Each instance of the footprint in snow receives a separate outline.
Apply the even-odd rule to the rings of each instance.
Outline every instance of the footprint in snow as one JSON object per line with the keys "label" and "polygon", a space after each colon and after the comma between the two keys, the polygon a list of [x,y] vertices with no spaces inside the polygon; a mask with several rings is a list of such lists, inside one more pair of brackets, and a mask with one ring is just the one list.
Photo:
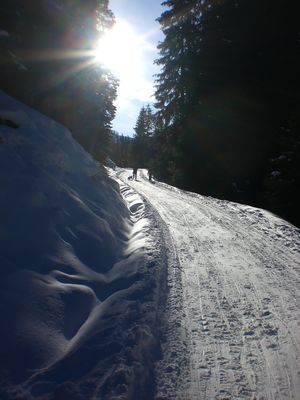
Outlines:
{"label": "footprint in snow", "polygon": [[276,327],[274,327],[270,325],[269,325],[265,327],[264,328],[264,333],[269,336],[274,336],[278,335],[278,328]]}
{"label": "footprint in snow", "polygon": [[261,317],[265,317],[266,318],[271,316],[271,312],[269,310],[265,310],[261,313]]}
{"label": "footprint in snow", "polygon": [[243,335],[246,337],[253,337],[255,334],[254,330],[250,329],[247,329],[249,330],[244,331]]}
{"label": "footprint in snow", "polygon": [[202,330],[205,332],[209,331],[208,324],[208,322],[204,316],[201,317]]}

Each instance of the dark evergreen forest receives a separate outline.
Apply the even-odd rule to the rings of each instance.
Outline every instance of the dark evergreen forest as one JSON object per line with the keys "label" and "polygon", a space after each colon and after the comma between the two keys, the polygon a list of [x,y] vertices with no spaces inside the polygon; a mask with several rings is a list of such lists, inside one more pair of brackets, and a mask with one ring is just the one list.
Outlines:
{"label": "dark evergreen forest", "polygon": [[70,129],[78,141],[95,157],[100,160],[105,159],[111,136],[111,122],[115,115],[115,108],[112,102],[116,99],[118,82],[109,71],[95,63],[91,52],[97,39],[114,24],[114,16],[108,7],[108,0],[61,0],[57,1],[41,0],[0,0],[0,29],[9,33],[7,37],[0,36],[0,66],[1,70],[0,79],[0,86],[2,90],[60,122]]}
{"label": "dark evergreen forest", "polygon": [[121,166],[137,166],[152,169],[156,178],[190,191],[267,208],[300,227],[299,192],[300,156],[299,113],[300,109],[299,82],[300,61],[299,57],[300,35],[296,1],[262,0],[172,0],[164,2],[165,10],[158,19],[165,38],[158,46],[159,56],[156,61],[161,71],[156,77],[155,110],[148,105],[142,108],[136,123],[134,141],[112,132],[111,124],[116,112],[114,104],[117,94],[118,81],[109,71],[92,62],[91,50],[97,37],[114,24],[114,17],[107,0],[31,0],[2,0],[0,4],[0,29],[8,32],[10,36],[0,35],[0,77],[1,89],[59,121],[69,128],[80,143],[100,161],[108,156]]}
{"label": "dark evergreen forest", "polygon": [[[167,9],[158,19],[164,34],[164,41],[158,45],[160,56],[156,62],[162,69],[156,80],[156,112],[154,120],[155,130],[151,135],[151,157],[141,164],[151,164],[156,177],[179,187],[199,193],[267,208],[300,226],[299,199],[299,176],[300,172],[299,153],[300,141],[299,128],[299,77],[300,65],[299,58],[300,32],[295,1],[284,2],[276,0],[172,0],[163,2]],[[140,140],[140,132],[135,139]]]}
{"label": "dark evergreen forest", "polygon": [[134,157],[133,148],[133,138],[127,136],[121,135],[113,131],[111,136],[110,143],[108,149],[107,155],[117,166],[122,167],[132,167],[135,161]]}

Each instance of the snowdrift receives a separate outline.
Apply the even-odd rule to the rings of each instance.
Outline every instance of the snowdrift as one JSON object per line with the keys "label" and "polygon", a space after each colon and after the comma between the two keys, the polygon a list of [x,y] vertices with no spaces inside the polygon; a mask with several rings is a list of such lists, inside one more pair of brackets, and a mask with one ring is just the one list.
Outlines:
{"label": "snowdrift", "polygon": [[123,199],[117,183],[109,178],[106,173],[72,138],[71,134],[62,126],[0,92],[0,168],[1,184],[0,207],[0,272],[1,320],[0,343],[0,399],[87,399],[94,398],[109,399],[148,398],[153,390],[152,363],[159,354],[157,335],[161,286],[165,280],[161,251],[163,244],[157,227],[147,215],[151,212],[134,192],[126,186],[121,187]]}

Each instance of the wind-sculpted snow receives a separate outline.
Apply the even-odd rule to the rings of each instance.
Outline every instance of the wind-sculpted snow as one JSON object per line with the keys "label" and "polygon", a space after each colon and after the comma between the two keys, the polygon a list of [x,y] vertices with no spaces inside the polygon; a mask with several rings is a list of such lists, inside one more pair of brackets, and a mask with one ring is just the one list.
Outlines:
{"label": "wind-sculpted snow", "polygon": [[68,131],[52,120],[19,103],[0,92],[0,174],[1,178],[0,213],[0,295],[1,299],[0,362],[0,399],[7,399],[123,399],[148,398],[153,391],[153,362],[159,352],[159,345],[156,338],[158,326],[157,318],[160,311],[160,288],[164,279],[161,252],[163,244],[155,219],[141,198],[131,189],[123,185],[121,198],[119,184],[107,177],[106,173],[72,138]]}
{"label": "wind-sculpted snow", "polygon": [[[156,209],[164,223],[168,262],[168,294],[163,331],[162,351],[163,355],[156,368],[156,399],[199,400],[246,400],[262,399],[266,400],[299,399],[300,383],[300,231],[285,221],[264,210],[190,193],[156,181],[149,183],[145,170],[140,170],[137,181],[131,181],[130,185]],[[116,173],[125,183],[129,172],[121,170]]]}
{"label": "wind-sculpted snow", "polygon": [[0,92],[0,322],[0,399],[7,400],[141,400],[209,400],[300,399],[300,295],[299,230],[264,210],[194,194],[146,178],[146,171],[140,170],[137,181],[128,181],[129,170],[110,171],[114,180],[77,144],[62,126],[24,106]]}

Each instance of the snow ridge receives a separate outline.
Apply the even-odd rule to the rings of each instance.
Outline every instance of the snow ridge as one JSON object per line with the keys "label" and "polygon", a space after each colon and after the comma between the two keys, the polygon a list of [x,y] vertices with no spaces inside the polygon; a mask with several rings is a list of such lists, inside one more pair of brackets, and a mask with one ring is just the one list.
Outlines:
{"label": "snow ridge", "polygon": [[118,183],[109,178],[106,173],[72,138],[70,132],[52,120],[23,105],[1,92],[0,97],[0,119],[11,122],[0,125],[0,182],[2,189],[0,199],[1,274],[0,287],[1,304],[0,359],[0,399],[12,400],[18,398],[23,400],[90,399],[134,399],[140,395],[145,399],[150,398],[154,390],[153,363],[161,352],[157,338],[161,282],[164,278],[160,234],[143,199],[124,186],[120,188],[126,201],[121,197]]}

